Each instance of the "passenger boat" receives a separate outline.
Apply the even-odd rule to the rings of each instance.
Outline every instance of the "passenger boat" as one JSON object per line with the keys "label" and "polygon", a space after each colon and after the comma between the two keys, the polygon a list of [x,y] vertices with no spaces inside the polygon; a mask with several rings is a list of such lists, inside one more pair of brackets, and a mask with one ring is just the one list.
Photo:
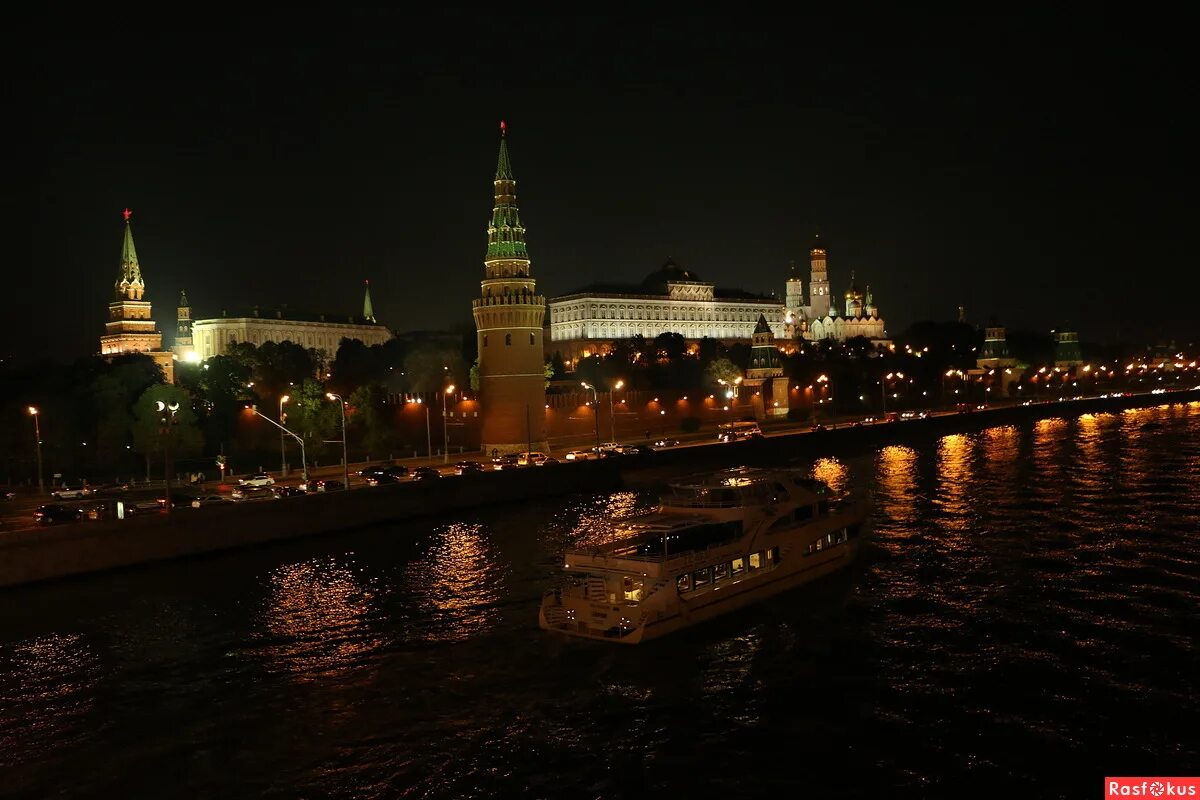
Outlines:
{"label": "passenger boat", "polygon": [[564,553],[565,583],[544,595],[539,610],[539,627],[550,631],[605,641],[635,644],[693,625],[817,579],[849,564],[854,559],[868,514],[867,502],[834,496],[827,485],[796,470],[736,468],[672,485],[654,511],[619,522],[612,541],[598,547],[570,549]]}

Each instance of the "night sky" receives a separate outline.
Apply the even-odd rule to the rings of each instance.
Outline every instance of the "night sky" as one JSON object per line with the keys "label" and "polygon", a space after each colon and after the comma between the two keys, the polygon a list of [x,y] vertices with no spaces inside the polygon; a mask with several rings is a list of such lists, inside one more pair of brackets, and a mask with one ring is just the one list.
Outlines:
{"label": "night sky", "polygon": [[119,266],[122,209],[129,206],[149,299],[169,345],[179,289],[186,288],[197,318],[256,304],[348,313],[361,309],[361,280],[370,278],[376,314],[395,331],[467,326],[483,269],[500,119],[505,119],[534,275],[548,297],[597,281],[638,281],[670,257],[717,284],[782,295],[790,259],[804,265],[814,232],[826,239],[834,291],[844,293],[852,268],[873,290],[892,336],[920,319],[952,319],[960,303],[977,325],[995,315],[1011,328],[1076,327],[1087,342],[1200,339],[1197,272],[1190,240],[1196,224],[1194,94],[1182,21],[1089,17],[948,19],[916,13],[890,18],[579,17],[550,20],[462,11],[434,16],[329,8],[310,18],[211,14],[185,23],[109,6],[101,16],[56,21],[36,63],[12,81],[30,93],[36,199],[27,293],[4,293],[3,316],[12,329],[46,334],[5,338],[6,356],[68,359],[95,352]]}

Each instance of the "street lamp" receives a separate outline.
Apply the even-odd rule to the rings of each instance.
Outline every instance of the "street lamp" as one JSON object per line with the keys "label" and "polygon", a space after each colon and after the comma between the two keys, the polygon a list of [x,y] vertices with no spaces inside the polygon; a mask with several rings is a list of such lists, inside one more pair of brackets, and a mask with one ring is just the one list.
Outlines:
{"label": "street lamp", "polygon": [[28,406],[28,412],[33,418],[35,425],[35,432],[37,461],[38,487],[39,494],[44,493],[43,469],[40,432],[39,415],[39,408],[32,406]]}
{"label": "street lamp", "polygon": [[163,437],[164,445],[165,471],[165,511],[169,515],[172,508],[171,493],[171,476],[172,468],[170,452],[170,440],[172,427],[177,424],[176,415],[181,405],[177,402],[168,404],[158,399],[155,404],[160,416],[160,433]]}
{"label": "street lamp", "polygon": [[347,490],[350,488],[349,483],[346,435],[345,414],[345,403],[343,398],[339,395],[335,393],[327,393],[327,398],[339,402],[341,413],[342,441],[343,449],[343,461],[344,485]]}
{"label": "street lamp", "polygon": [[442,397],[442,412],[444,439],[443,453],[444,457],[443,464],[448,463],[448,428],[446,410],[446,399],[448,395],[453,395],[456,387],[452,384],[444,389]]}
{"label": "street lamp", "polygon": [[[299,444],[301,448],[302,466],[302,478],[306,484],[309,477],[307,470],[307,463],[305,447],[303,438],[299,435],[286,428],[281,424],[259,412],[256,404],[247,404],[246,408],[265,420],[279,428],[284,432],[293,437]],[[222,476],[224,470],[223,461],[221,461],[222,467]]]}
{"label": "street lamp", "polygon": [[896,372],[894,373],[888,373],[881,381],[882,413],[886,415],[886,395],[887,381],[895,377],[904,378],[904,374],[901,372]]}
{"label": "street lamp", "polygon": [[593,405],[595,425],[595,429],[596,445],[598,449],[600,445],[600,441],[598,425],[598,397],[596,389],[594,386],[586,382],[581,382],[581,386],[586,389],[590,389],[593,394]]}
{"label": "street lamp", "polygon": [[431,434],[429,409],[428,405],[423,403],[423,398],[419,397],[414,400],[409,400],[408,403],[414,403],[418,405],[423,405],[425,409],[427,436],[427,458],[431,463],[432,459]]}
{"label": "street lamp", "polygon": [[[287,473],[286,452],[285,446],[284,429],[281,427],[280,437],[281,443],[281,477],[285,477]],[[283,411],[283,405],[290,400],[290,396],[285,394],[279,399],[279,421],[281,426],[285,421],[285,415]]]}
{"label": "street lamp", "polygon": [[610,440],[616,442],[615,429],[614,396],[613,391],[623,388],[624,384],[622,380],[618,380],[609,394],[610,396],[610,429],[611,435]]}

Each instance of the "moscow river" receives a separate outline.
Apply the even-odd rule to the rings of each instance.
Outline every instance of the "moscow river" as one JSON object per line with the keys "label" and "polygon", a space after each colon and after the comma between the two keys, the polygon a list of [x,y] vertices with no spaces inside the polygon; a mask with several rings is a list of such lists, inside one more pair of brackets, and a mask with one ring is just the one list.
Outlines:
{"label": "moscow river", "polygon": [[873,495],[872,529],[856,566],[839,575],[683,633],[633,648],[563,639],[537,629],[537,601],[556,578],[561,548],[575,540],[604,536],[612,519],[653,504],[651,492],[581,496],[427,520],[6,591],[0,611],[0,795],[18,797],[422,798],[927,797],[951,796],[1100,797],[1104,775],[1189,775],[1200,767],[1200,402],[920,439],[851,458],[829,457],[803,464],[837,489]]}

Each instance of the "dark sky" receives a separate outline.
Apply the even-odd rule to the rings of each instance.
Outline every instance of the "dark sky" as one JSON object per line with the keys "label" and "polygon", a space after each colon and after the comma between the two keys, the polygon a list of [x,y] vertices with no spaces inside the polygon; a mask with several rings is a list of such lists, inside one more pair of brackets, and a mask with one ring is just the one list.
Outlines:
{"label": "dark sky", "polygon": [[[12,83],[30,91],[36,199],[28,293],[4,292],[3,317],[18,331],[45,331],[45,336],[4,337],[11,354],[68,358],[96,351],[119,262],[122,208],[130,206],[141,264],[160,327],[171,333],[178,289],[186,288],[197,317],[256,304],[351,312],[360,308],[362,279],[370,277],[377,315],[397,331],[469,323],[469,300],[479,294],[500,119],[506,119],[534,275],[550,297],[593,281],[638,281],[670,256],[717,284],[782,295],[789,259],[804,263],[813,233],[827,240],[833,289],[844,292],[852,269],[871,286],[893,336],[918,319],[951,319],[960,303],[977,324],[995,314],[1012,328],[1077,327],[1086,341],[1200,339],[1192,233],[1196,228],[1194,94],[1182,21],[1004,16],[950,19],[916,12],[890,18],[566,17],[550,19],[465,12],[430,16],[324,7],[320,16],[244,15],[185,22],[109,7],[100,16],[56,21],[36,63]],[[46,305],[28,297],[55,297],[50,325]]]}

